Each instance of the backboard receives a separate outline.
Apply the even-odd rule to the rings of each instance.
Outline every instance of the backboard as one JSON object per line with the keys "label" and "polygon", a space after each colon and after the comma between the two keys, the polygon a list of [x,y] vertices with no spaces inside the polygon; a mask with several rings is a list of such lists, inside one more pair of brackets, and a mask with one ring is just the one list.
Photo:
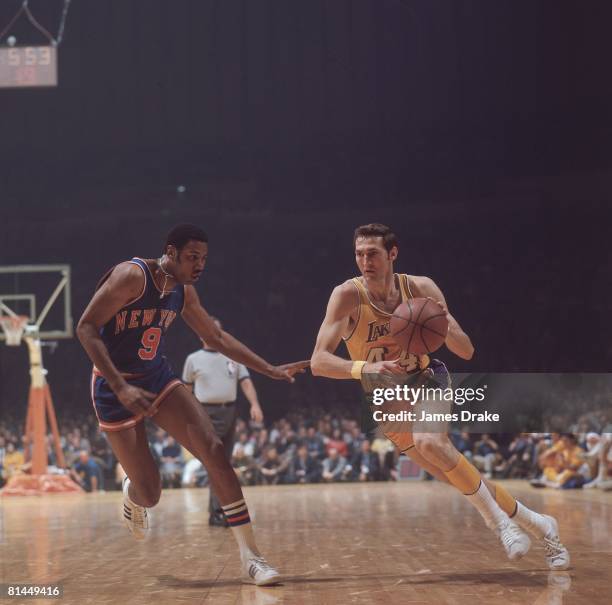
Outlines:
{"label": "backboard", "polygon": [[[71,273],[69,265],[59,264],[43,264],[39,265],[22,265],[0,266],[0,315],[28,315],[30,328],[38,328],[38,336],[44,340],[66,339],[73,337],[73,323],[71,307]],[[0,333],[0,341],[5,339],[4,333]]]}

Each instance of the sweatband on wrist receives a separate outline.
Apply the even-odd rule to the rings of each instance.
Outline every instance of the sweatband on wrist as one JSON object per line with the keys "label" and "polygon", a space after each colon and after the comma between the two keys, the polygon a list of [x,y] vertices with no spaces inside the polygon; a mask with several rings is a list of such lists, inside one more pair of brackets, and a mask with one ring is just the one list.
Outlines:
{"label": "sweatband on wrist", "polygon": [[351,372],[352,379],[361,380],[363,368],[367,362],[363,361],[354,361],[352,365]]}

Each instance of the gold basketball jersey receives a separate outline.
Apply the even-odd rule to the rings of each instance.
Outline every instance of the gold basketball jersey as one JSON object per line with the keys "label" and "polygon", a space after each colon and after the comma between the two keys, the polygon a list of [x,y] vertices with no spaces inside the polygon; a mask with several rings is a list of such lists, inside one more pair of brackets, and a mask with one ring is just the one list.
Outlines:
{"label": "gold basketball jersey", "polygon": [[[428,366],[430,361],[427,355],[418,356],[401,349],[390,334],[390,326],[391,314],[375,306],[370,299],[366,289],[359,278],[352,278],[352,282],[357,289],[359,296],[359,303],[357,320],[350,335],[344,339],[351,359],[355,361],[360,360],[370,362],[400,359],[399,363],[409,372],[420,370]],[[408,276],[404,274],[394,274],[400,287],[401,303],[413,297],[410,290]]]}

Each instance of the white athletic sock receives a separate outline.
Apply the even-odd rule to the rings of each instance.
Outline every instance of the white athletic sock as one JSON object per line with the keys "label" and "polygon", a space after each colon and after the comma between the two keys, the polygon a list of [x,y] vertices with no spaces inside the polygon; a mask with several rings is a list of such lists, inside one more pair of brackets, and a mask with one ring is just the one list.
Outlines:
{"label": "white athletic sock", "polygon": [[472,494],[464,495],[480,513],[488,527],[492,529],[504,521],[509,520],[508,516],[499,506],[495,500],[491,495],[488,489],[483,481],[481,481],[478,490]]}
{"label": "white athletic sock", "polygon": [[235,502],[222,506],[223,511],[229,524],[240,551],[241,560],[244,561],[254,556],[261,556],[257,548],[249,515],[247,506],[243,498]]}
{"label": "white athletic sock", "polygon": [[539,513],[531,510],[520,502],[517,500],[517,509],[515,515],[511,518],[514,520],[523,528],[528,530],[538,537],[541,538],[545,537],[551,528],[551,524],[547,518]]}

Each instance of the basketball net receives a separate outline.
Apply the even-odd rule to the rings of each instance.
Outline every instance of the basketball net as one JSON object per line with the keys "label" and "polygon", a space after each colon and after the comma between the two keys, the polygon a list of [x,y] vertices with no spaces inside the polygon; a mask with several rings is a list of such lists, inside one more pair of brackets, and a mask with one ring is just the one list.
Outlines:
{"label": "basketball net", "polygon": [[19,346],[21,342],[22,336],[29,319],[27,316],[14,315],[16,316],[7,315],[0,317],[0,326],[1,326],[6,338],[6,344],[9,346]]}

